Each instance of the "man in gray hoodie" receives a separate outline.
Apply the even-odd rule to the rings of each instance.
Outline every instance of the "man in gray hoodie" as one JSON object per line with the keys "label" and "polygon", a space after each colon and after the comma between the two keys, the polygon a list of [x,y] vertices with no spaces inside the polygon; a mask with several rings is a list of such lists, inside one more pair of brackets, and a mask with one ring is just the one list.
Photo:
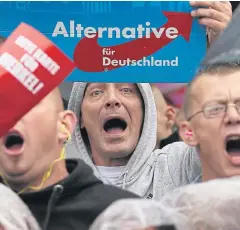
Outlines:
{"label": "man in gray hoodie", "polygon": [[131,84],[99,83],[75,83],[73,87],[69,102],[69,108],[79,117],[79,122],[73,134],[71,143],[67,149],[67,157],[79,157],[92,167],[95,175],[105,183],[114,185],[131,191],[142,197],[148,198],[159,199],[166,193],[179,186],[196,182],[201,176],[201,169],[199,159],[196,150],[181,142],[171,144],[160,150],[155,150],[157,127],[157,116],[155,103],[151,88],[148,83]]}
{"label": "man in gray hoodie", "polygon": [[[75,112],[78,117],[78,124],[73,134],[72,141],[67,150],[68,157],[79,157],[92,167],[95,175],[105,183],[114,185],[133,192],[144,198],[159,199],[166,193],[180,186],[201,181],[201,166],[197,151],[195,147],[190,147],[182,142],[173,143],[160,150],[155,150],[157,127],[157,116],[155,103],[150,85],[146,83],[131,84],[101,83],[75,83],[72,90],[69,102],[69,109]],[[197,2],[190,3],[197,7],[205,7],[192,12],[192,17],[199,17],[200,23],[207,26],[210,41],[214,40],[218,34],[224,30],[231,18],[231,7],[229,7],[229,2]]]}

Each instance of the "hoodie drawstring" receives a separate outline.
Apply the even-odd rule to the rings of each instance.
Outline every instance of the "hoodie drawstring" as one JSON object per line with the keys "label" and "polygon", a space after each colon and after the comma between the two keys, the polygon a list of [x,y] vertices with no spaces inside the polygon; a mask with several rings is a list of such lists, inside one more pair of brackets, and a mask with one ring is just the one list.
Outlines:
{"label": "hoodie drawstring", "polygon": [[123,182],[122,189],[125,189],[126,183],[126,179],[128,171],[126,171],[123,176]]}
{"label": "hoodie drawstring", "polygon": [[53,189],[53,191],[49,200],[47,208],[47,211],[44,222],[43,230],[47,230],[48,225],[50,218],[52,209],[60,197],[64,189],[65,188],[61,185],[55,185]]}

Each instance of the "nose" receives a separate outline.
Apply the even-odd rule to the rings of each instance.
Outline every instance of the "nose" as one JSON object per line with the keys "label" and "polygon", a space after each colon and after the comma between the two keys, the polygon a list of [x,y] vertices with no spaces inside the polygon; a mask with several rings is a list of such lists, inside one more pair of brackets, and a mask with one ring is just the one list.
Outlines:
{"label": "nose", "polygon": [[236,106],[233,105],[229,105],[226,113],[225,119],[225,123],[229,125],[233,125],[240,124],[240,115],[238,110],[237,110]]}
{"label": "nose", "polygon": [[121,107],[121,103],[119,99],[117,97],[115,93],[116,92],[111,92],[109,93],[108,93],[105,103],[105,107],[106,109],[111,108],[119,108]]}

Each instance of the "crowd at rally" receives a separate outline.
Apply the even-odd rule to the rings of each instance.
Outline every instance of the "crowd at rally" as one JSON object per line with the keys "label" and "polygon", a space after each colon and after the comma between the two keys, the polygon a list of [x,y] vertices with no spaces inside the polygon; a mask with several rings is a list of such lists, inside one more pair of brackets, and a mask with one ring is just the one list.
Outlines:
{"label": "crowd at rally", "polygon": [[[159,89],[155,84],[141,83],[87,83],[77,82],[73,84],[69,100],[63,102],[61,91],[57,87],[20,120],[4,137],[0,138],[0,230],[72,230],[76,229],[105,230],[225,230],[240,230],[239,208],[240,198],[240,118],[240,43],[237,23],[240,19],[240,7],[234,13],[230,1],[195,1],[190,4],[197,8],[190,15],[199,19],[199,23],[206,26],[209,47],[205,58],[192,81],[188,84],[182,108],[177,111],[166,100]],[[222,47],[227,47],[222,54],[219,50],[216,56],[211,54]],[[234,30],[236,35],[233,39],[226,40],[227,35],[231,35]],[[0,39],[3,44],[5,39]]]}

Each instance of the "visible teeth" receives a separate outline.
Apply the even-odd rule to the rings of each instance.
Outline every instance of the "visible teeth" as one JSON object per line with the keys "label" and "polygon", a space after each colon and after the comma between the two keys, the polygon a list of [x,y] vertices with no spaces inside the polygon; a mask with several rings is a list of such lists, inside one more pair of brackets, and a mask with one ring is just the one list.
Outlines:
{"label": "visible teeth", "polygon": [[240,136],[231,136],[226,139],[228,140],[240,140]]}

